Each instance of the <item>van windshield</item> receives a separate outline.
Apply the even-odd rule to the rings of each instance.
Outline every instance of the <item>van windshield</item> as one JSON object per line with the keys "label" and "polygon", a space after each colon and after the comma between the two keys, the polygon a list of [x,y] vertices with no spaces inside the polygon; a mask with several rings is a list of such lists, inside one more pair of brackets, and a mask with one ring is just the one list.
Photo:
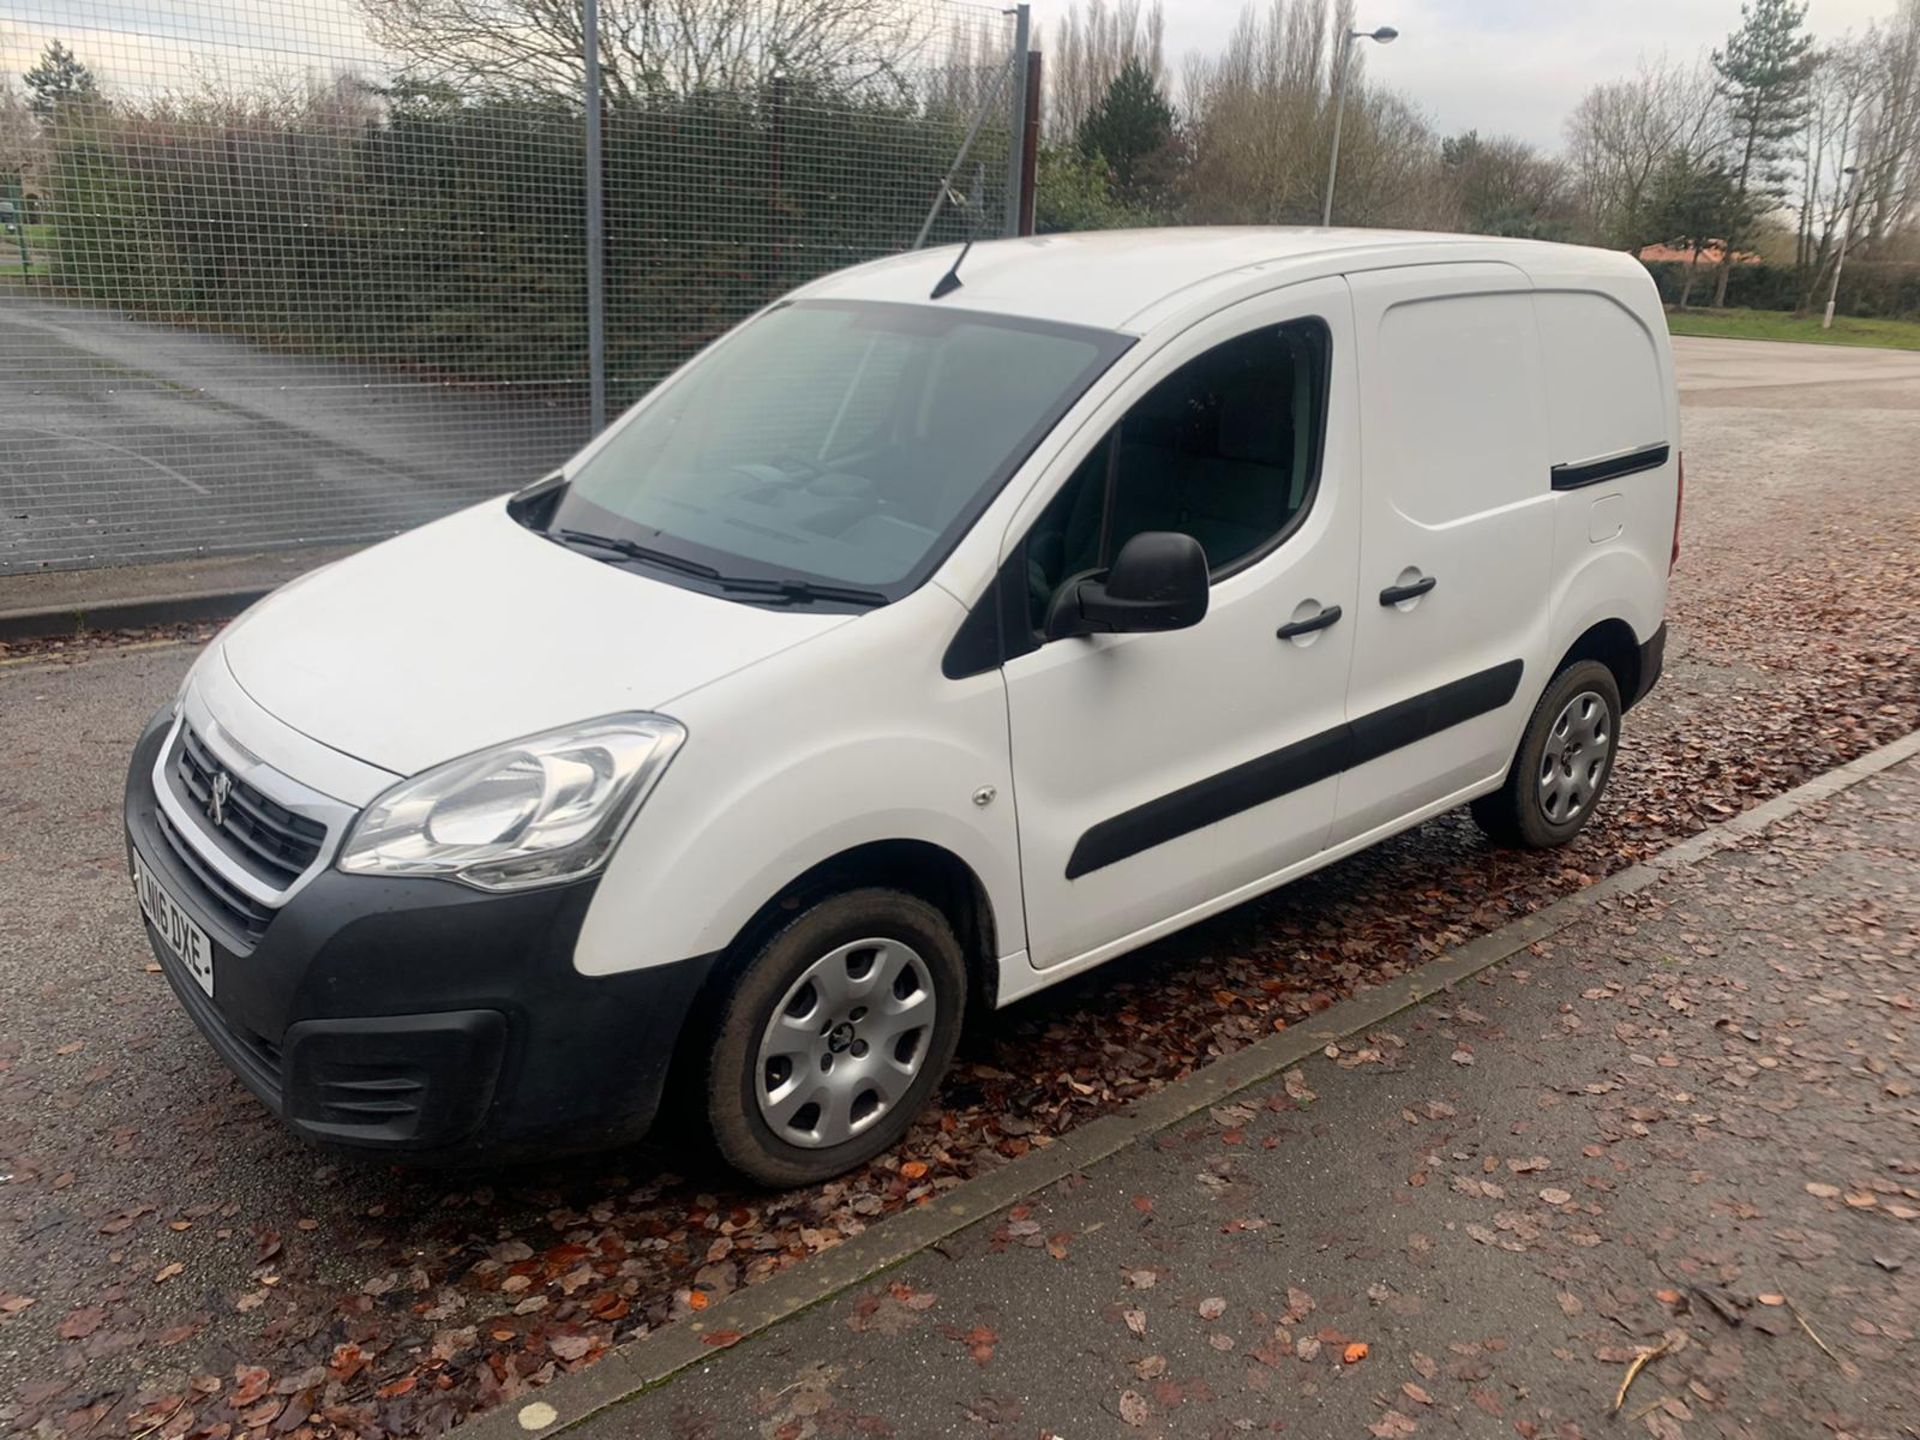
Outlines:
{"label": "van windshield", "polygon": [[790,602],[821,599],[873,604],[899,598],[925,579],[1052,425],[1132,341],[1122,333],[914,304],[799,301],[769,311],[691,362],[580,466],[546,526],[552,537],[689,585]]}

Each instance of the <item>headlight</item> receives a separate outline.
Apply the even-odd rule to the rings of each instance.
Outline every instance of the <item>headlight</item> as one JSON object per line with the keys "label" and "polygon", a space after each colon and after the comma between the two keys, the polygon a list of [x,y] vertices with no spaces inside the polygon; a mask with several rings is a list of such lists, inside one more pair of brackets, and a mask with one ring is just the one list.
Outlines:
{"label": "headlight", "polygon": [[341,850],[338,868],[351,873],[449,877],[489,891],[515,890],[577,878],[599,867],[685,738],[685,728],[667,717],[638,713],[612,716],[531,736],[452,761],[403,782],[376,799],[359,817]]}

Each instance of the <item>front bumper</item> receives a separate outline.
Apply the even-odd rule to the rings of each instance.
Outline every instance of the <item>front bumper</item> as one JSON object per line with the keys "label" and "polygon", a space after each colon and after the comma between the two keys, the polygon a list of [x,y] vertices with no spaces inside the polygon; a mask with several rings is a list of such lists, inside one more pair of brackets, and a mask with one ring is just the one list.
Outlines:
{"label": "front bumper", "polygon": [[254,937],[243,934],[162,831],[151,778],[170,723],[165,712],[149,723],[133,754],[123,803],[128,844],[174,899],[206,930],[214,950],[214,995],[209,998],[149,923],[149,943],[185,1009],[241,1080],[295,1131],[317,1142],[368,1150],[433,1153],[442,1158],[492,1160],[607,1148],[640,1139],[656,1115],[679,1035],[710,969],[710,956],[614,977],[584,977],[571,965],[574,943],[597,882],[593,880],[537,891],[492,896],[446,880],[315,874]]}

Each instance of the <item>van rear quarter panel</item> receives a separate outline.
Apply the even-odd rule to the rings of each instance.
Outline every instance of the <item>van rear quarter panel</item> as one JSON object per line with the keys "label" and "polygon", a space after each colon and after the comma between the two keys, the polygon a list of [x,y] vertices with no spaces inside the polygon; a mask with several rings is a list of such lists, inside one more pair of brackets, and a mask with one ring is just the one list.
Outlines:
{"label": "van rear quarter panel", "polygon": [[[941,650],[966,613],[949,593],[929,583],[908,597],[658,707],[687,726],[688,739],[611,857],[575,949],[575,969],[596,976],[664,964],[724,949],[760,908],[811,867],[859,845],[882,840],[919,840],[944,848],[967,864],[987,894],[1001,957],[1025,950],[1004,685],[998,669],[955,682],[941,676]],[[972,799],[983,786],[995,792],[985,805]]]}
{"label": "van rear quarter panel", "polygon": [[1552,464],[1577,464],[1653,445],[1668,445],[1668,457],[1660,467],[1556,493],[1550,614],[1555,658],[1594,625],[1613,618],[1626,621],[1642,643],[1663,623],[1678,480],[1679,418],[1671,354],[1664,318],[1652,282],[1635,262],[1535,271],[1535,309],[1541,336]]}

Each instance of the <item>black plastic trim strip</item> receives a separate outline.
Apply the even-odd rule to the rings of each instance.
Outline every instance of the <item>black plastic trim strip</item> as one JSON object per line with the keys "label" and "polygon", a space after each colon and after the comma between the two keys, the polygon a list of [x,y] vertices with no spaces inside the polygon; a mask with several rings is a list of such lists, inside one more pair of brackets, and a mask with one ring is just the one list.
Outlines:
{"label": "black plastic trim strip", "polygon": [[1664,657],[1667,640],[1667,625],[1664,619],[1652,636],[1638,647],[1637,681],[1632,695],[1623,697],[1623,709],[1630,709],[1646,696],[1660,679],[1664,666]]}
{"label": "black plastic trim strip", "polygon": [[1663,443],[1593,460],[1553,465],[1550,471],[1551,488],[1557,491],[1571,490],[1663,467],[1669,459],[1670,446]]}
{"label": "black plastic trim strip", "polygon": [[1415,696],[1352,721],[1347,727],[1352,733],[1352,752],[1346,768],[1353,768],[1508,704],[1516,694],[1524,666],[1522,660],[1515,659]]}
{"label": "black plastic trim strip", "polygon": [[1065,878],[1072,880],[1355,767],[1509,703],[1517,692],[1524,665],[1516,659],[1452,682],[1233,767],[1098,823],[1081,836],[1068,860]]}

